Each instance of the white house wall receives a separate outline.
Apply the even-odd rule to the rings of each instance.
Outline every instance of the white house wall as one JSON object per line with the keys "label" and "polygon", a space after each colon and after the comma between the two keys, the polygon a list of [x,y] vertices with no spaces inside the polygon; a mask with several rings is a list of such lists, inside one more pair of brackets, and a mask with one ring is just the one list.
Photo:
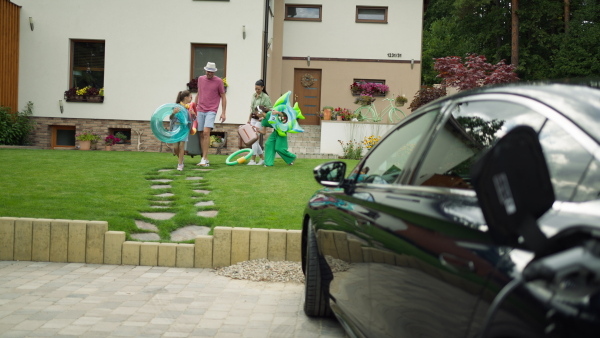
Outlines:
{"label": "white house wall", "polygon": [[[34,115],[47,117],[148,120],[158,106],[174,101],[178,91],[185,89],[190,77],[191,43],[227,44],[227,78],[229,85],[227,96],[227,123],[245,123],[249,101],[256,80],[262,75],[262,39],[264,19],[264,0],[203,1],[181,0],[11,0],[22,7],[21,13],[19,106],[23,107],[28,101],[34,102]],[[64,102],[64,92],[69,89],[70,39],[96,39],[105,41],[105,100],[103,104]],[[59,100],[63,100],[64,114],[59,111]],[[34,31],[29,28],[29,16],[34,21]],[[242,28],[245,24],[246,38],[242,38]]]}
{"label": "white house wall", "polygon": [[[286,4],[322,5],[322,22],[302,21],[285,21],[283,56],[291,57],[302,57],[313,56],[335,58],[408,60],[420,60],[421,54],[423,0],[329,0],[325,1],[303,0],[285,0]],[[358,5],[365,6],[381,6],[388,7],[388,24],[370,23],[355,23],[356,9]],[[389,57],[387,53],[399,53],[402,57]]]}

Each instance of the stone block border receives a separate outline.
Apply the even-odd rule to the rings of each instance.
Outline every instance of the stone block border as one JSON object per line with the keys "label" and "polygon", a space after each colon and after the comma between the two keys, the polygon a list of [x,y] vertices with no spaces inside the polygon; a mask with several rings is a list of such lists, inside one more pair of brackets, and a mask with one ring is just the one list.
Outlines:
{"label": "stone block border", "polygon": [[289,230],[231,227],[214,227],[213,236],[197,236],[194,244],[126,241],[125,231],[108,231],[108,223],[103,221],[93,221],[23,218],[0,217],[0,260],[63,262],[71,262],[97,264],[137,265],[197,268],[215,268],[228,266],[244,261],[264,258],[274,261],[301,261],[301,230]]}

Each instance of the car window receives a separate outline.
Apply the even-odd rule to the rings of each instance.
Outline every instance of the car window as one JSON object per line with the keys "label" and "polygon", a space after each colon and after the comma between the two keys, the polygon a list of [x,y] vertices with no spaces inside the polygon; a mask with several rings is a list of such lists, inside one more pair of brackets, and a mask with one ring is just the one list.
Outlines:
{"label": "car window", "polygon": [[[549,121],[544,125],[539,135],[539,138],[546,160],[554,189],[556,200],[563,201],[571,201],[576,193],[576,189],[584,173],[592,160],[592,155],[587,152],[583,147],[556,123]],[[598,178],[597,172],[590,172],[593,177]],[[596,184],[596,197],[598,193],[597,184]],[[583,198],[581,193],[579,198]]]}
{"label": "car window", "polygon": [[353,175],[359,176],[357,182],[381,184],[389,184],[394,182],[400,175],[404,169],[409,158],[415,149],[416,145],[431,128],[438,111],[435,110],[418,117],[401,126],[390,134],[371,151],[361,167],[359,173],[354,171]]}
{"label": "car window", "polygon": [[600,199],[600,164],[598,160],[594,160],[588,167],[586,173],[581,182],[577,187],[574,198],[573,197],[573,202],[581,202],[593,200]]}
{"label": "car window", "polygon": [[454,107],[451,115],[439,132],[435,135],[435,139],[422,162],[415,177],[413,185],[432,186],[466,189],[472,189],[469,174],[471,165],[475,162],[481,152],[491,146],[497,138],[501,137],[514,127],[518,125],[528,125],[539,131],[545,120],[543,116],[529,108],[519,104],[505,101],[475,101],[462,103]]}

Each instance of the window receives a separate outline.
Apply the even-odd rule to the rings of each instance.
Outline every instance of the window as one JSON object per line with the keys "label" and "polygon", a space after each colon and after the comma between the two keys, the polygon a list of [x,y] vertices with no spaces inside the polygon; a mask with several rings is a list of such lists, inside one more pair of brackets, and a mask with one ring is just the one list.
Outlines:
{"label": "window", "polygon": [[386,81],[378,79],[354,79],[354,81],[350,88],[353,96],[367,95],[376,96],[386,96],[388,91],[389,91],[389,87],[385,86]]}
{"label": "window", "polygon": [[[109,134],[121,138],[121,140],[119,143],[131,144],[131,133],[132,135],[131,129],[123,128],[109,128]],[[124,140],[121,135],[125,136]]]}
{"label": "window", "polygon": [[375,23],[387,23],[387,7],[377,7],[357,6],[356,15],[356,22]]}
{"label": "window", "polygon": [[[205,71],[204,68],[208,62],[214,62],[218,71],[214,74],[222,79],[226,77],[226,69],[227,49],[227,45],[216,45],[196,44],[192,44],[192,54],[191,58],[192,62],[191,68],[192,70],[191,79],[195,79],[200,76],[205,75]],[[193,92],[197,91],[197,82],[192,81],[190,88]]]}
{"label": "window", "polygon": [[[556,200],[563,201],[570,201],[576,193],[576,189],[580,181],[592,159],[592,155],[587,152],[584,148],[556,123],[552,121],[548,121],[544,126],[539,134],[539,138],[546,160],[554,189]],[[586,197],[580,192],[577,198],[580,201]],[[598,190],[596,190],[594,195],[598,196]],[[597,178],[597,175],[594,174],[589,178],[593,177]],[[595,189],[599,186],[596,182]],[[588,184],[587,187],[595,187]],[[591,168],[593,173],[593,166]]]}
{"label": "window", "polygon": [[51,126],[51,148],[75,148],[75,138],[76,130],[75,126]]}
{"label": "window", "polygon": [[598,160],[594,160],[588,167],[586,174],[582,181],[578,186],[574,197],[572,201],[575,202],[580,202],[594,200],[600,198],[600,180],[597,178],[600,177],[600,163]]}
{"label": "window", "polygon": [[437,115],[437,111],[431,111],[403,125],[394,131],[379,144],[368,156],[359,172],[354,172],[354,176],[358,175],[358,182],[380,184],[390,184],[395,182],[403,171],[408,160],[419,142],[427,132],[431,129],[433,121]]}
{"label": "window", "polygon": [[285,20],[290,20],[313,21],[322,21],[322,5],[290,5],[286,4],[285,9]]}
{"label": "window", "polygon": [[71,40],[71,65],[70,88],[76,87],[81,88],[89,86],[98,89],[104,88],[105,45],[105,41],[93,40]]}
{"label": "window", "polygon": [[477,101],[473,102],[465,102],[454,108],[452,115],[437,134],[418,171],[414,184],[418,185],[468,189],[472,189],[469,173],[471,166],[477,159],[482,151],[490,147],[496,139],[502,136],[515,126],[523,124],[528,125],[539,131],[545,121],[544,117],[527,107],[518,104],[502,101]]}

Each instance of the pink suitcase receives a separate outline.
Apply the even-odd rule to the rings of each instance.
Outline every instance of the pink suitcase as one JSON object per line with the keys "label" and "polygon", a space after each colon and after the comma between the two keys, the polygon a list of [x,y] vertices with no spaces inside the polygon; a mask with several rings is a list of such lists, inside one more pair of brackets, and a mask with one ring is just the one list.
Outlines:
{"label": "pink suitcase", "polygon": [[255,131],[251,125],[247,124],[243,125],[241,125],[238,129],[238,133],[242,142],[246,147],[250,147],[257,141],[259,137],[257,132]]}

